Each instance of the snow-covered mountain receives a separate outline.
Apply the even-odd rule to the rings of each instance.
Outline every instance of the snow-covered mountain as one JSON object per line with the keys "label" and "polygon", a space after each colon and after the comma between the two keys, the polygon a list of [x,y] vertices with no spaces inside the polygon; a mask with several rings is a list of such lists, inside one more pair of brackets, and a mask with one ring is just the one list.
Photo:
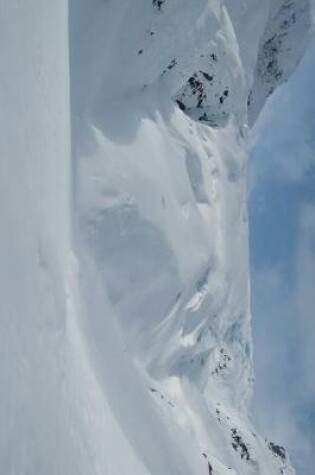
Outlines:
{"label": "snow-covered mountain", "polygon": [[196,475],[288,475],[295,474],[284,448],[258,436],[247,412],[253,384],[252,351],[249,302],[248,233],[245,180],[247,135],[269,94],[293,72],[305,49],[312,26],[311,0],[72,0],[36,1],[1,0],[0,5],[0,65],[1,234],[0,303],[0,366],[1,388],[0,474],[10,475]]}

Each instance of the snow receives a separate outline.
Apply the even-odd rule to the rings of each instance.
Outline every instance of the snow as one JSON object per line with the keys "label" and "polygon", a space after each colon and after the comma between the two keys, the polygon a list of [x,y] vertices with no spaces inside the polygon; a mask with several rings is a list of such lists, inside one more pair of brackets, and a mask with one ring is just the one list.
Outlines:
{"label": "snow", "polygon": [[[255,432],[247,415],[253,380],[249,301],[248,236],[245,181],[248,95],[253,99],[248,112],[252,121],[266,100],[264,44],[279,27],[284,2],[243,2],[195,0],[129,1],[71,0],[69,6],[60,0],[22,3],[0,1],[0,27],[1,31],[0,124],[1,261],[0,276],[1,357],[0,361],[1,393],[0,472],[14,475],[131,474],[140,475],[213,474],[256,475],[294,474],[288,458],[282,459]],[[277,63],[283,65],[285,53],[291,52],[283,68],[286,77],[291,73],[305,48],[310,13],[308,1],[293,10],[298,20],[279,45]],[[274,87],[285,78],[270,77]]]}

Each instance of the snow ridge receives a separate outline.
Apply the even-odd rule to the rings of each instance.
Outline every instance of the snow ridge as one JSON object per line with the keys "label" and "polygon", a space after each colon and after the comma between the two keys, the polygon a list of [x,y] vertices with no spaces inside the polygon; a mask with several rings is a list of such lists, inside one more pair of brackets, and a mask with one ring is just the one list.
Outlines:
{"label": "snow ridge", "polygon": [[[74,107],[76,111],[74,160],[78,171],[75,193],[77,255],[86,275],[84,260],[79,256],[86,254],[111,305],[111,316],[118,324],[129,355],[157,406],[161,426],[168,428],[168,437],[179,445],[175,463],[181,473],[204,473],[291,474],[293,470],[285,453],[261,439],[254,431],[246,414],[253,381],[248,282],[247,218],[245,188],[247,122],[253,123],[269,94],[291,74],[304,51],[311,24],[309,1],[240,2],[242,3],[198,0],[193,2],[173,0],[148,1],[95,4],[97,22],[88,25],[89,33],[79,39],[80,26],[74,21],[72,71],[81,71],[83,64],[90,63],[85,80],[78,73],[73,75]],[[94,38],[103,46],[102,51],[95,47]],[[186,437],[194,441],[188,451]],[[177,473],[174,467],[162,473]]]}

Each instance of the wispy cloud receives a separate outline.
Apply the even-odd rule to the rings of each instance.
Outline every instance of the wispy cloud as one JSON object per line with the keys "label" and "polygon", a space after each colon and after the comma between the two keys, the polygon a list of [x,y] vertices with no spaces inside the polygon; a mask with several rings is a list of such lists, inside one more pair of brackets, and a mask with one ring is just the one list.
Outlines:
{"label": "wispy cloud", "polygon": [[[299,70],[289,83],[276,93],[265,109],[252,136],[249,184],[252,233],[252,280],[254,335],[256,351],[256,393],[254,401],[254,411],[256,419],[267,437],[273,438],[287,446],[293,455],[298,475],[314,475],[315,420],[315,92],[314,88],[315,66],[315,40],[312,45]],[[261,235],[265,236],[263,244],[257,238]],[[281,189],[281,199],[272,199],[278,196]],[[283,246],[287,246],[287,252],[283,252]]]}
{"label": "wispy cloud", "polygon": [[304,397],[311,398],[315,406],[315,205],[307,205],[301,210],[300,221],[300,228],[297,255],[297,267],[296,271],[297,279],[297,283],[295,291],[295,298],[297,311],[299,335],[299,343],[300,355],[302,366],[302,380]]}
{"label": "wispy cloud", "polygon": [[255,363],[257,380],[253,411],[258,424],[265,435],[288,448],[293,457],[299,475],[313,475],[313,453],[315,441],[315,420],[311,420],[315,413],[315,373],[314,369],[315,355],[315,321],[314,317],[315,301],[315,255],[314,250],[315,220],[315,206],[310,216],[310,208],[304,209],[301,213],[301,229],[295,264],[297,278],[295,283],[289,282],[283,270],[278,266],[257,271],[252,278],[255,289],[255,295],[253,304],[255,345],[256,349]]}

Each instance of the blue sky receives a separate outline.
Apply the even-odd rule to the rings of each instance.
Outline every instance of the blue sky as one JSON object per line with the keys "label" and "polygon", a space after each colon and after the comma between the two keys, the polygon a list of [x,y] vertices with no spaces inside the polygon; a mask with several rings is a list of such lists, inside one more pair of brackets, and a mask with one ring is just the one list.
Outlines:
{"label": "blue sky", "polygon": [[287,446],[293,459],[298,475],[314,475],[315,431],[315,43],[314,39],[299,67],[288,83],[282,86],[268,102],[252,134],[248,182],[249,186],[250,238],[252,279],[252,304],[256,375],[256,389],[253,406],[254,415],[263,432],[268,437]]}

